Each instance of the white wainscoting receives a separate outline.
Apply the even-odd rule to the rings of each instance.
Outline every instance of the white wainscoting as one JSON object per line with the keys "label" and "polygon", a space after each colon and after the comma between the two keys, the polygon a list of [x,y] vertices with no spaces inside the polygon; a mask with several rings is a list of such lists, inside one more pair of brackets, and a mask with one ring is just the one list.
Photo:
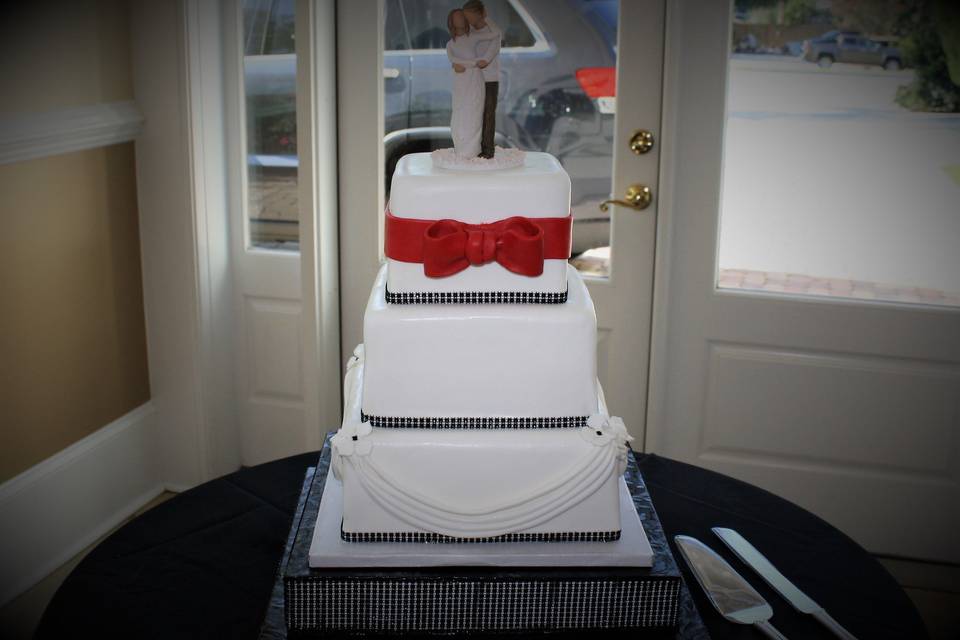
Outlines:
{"label": "white wainscoting", "polygon": [[0,583],[0,606],[27,590],[126,519],[164,490],[177,488],[163,486],[154,450],[157,436],[156,409],[150,401],[15,477],[0,485],[0,565],[2,572]]}
{"label": "white wainscoting", "polygon": [[6,115],[0,118],[0,164],[5,164],[131,141],[139,134],[145,120],[133,101],[123,101],[66,108],[37,113],[29,113]]}

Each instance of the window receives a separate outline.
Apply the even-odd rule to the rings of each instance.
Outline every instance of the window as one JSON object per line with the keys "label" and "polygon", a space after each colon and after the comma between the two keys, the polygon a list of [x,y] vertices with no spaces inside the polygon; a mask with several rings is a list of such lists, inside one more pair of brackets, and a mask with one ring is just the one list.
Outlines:
{"label": "window", "polygon": [[247,196],[249,246],[269,249],[298,250],[299,220],[297,185],[296,104],[296,60],[294,48],[294,0],[245,0],[243,5],[244,25],[244,87],[246,112],[248,184]]}
{"label": "window", "polygon": [[[946,69],[947,51],[937,36],[933,15],[919,11],[905,23],[880,0],[832,4],[831,19],[854,29],[827,29],[821,38],[839,41],[837,64],[818,65],[817,57],[791,54],[791,41],[828,26],[816,21],[760,29],[757,52],[730,51],[717,283],[720,289],[746,289],[784,294],[960,307],[960,218],[956,201],[960,184],[960,122],[956,115],[960,93],[947,76],[934,70]],[[881,51],[866,33],[894,33],[915,43],[917,53],[907,66]],[[835,53],[827,46],[823,59]],[[730,25],[736,35],[742,25]]]}
{"label": "window", "polygon": [[385,51],[393,51],[409,49],[409,45],[399,0],[388,0],[385,4],[385,26],[384,47]]}
{"label": "window", "polygon": [[294,54],[294,3],[290,0],[248,0],[244,5],[245,55]]}

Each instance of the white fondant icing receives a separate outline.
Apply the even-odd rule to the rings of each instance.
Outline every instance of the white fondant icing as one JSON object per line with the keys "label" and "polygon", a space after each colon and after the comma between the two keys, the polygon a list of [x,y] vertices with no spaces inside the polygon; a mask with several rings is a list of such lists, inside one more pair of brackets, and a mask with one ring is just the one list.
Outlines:
{"label": "white fondant icing", "polygon": [[453,304],[401,305],[385,303],[385,268],[381,268],[373,288],[364,317],[366,373],[363,388],[363,411],[368,415],[388,417],[551,417],[586,416],[594,413],[597,402],[596,373],[596,314],[588,291],[577,270],[565,264],[569,294],[565,304]]}
{"label": "white fondant icing", "polygon": [[545,259],[543,266],[543,274],[533,277],[512,273],[497,262],[492,262],[482,265],[471,265],[459,272],[448,277],[430,278],[423,275],[423,263],[406,263],[388,258],[388,288],[393,293],[420,292],[452,292],[531,291],[555,293],[564,291],[566,286],[567,260]]}
{"label": "white fondant icing", "polygon": [[515,533],[618,531],[620,526],[617,492],[629,438],[619,418],[609,418],[599,385],[587,427],[573,428],[517,430],[451,430],[372,428],[359,420],[366,365],[361,352],[358,361],[348,369],[344,387],[351,390],[340,431],[333,437],[333,473],[344,485],[343,527],[346,532],[388,532],[425,531],[460,537],[481,537]]}
{"label": "white fondant icing", "polygon": [[508,169],[478,172],[446,170],[434,167],[430,152],[406,154],[399,160],[392,178],[389,205],[393,215],[406,218],[435,219],[451,218],[469,223],[485,223],[516,215],[531,217],[559,217],[570,213],[570,177],[552,154],[541,152],[526,152],[523,166]]}
{"label": "white fondant icing", "polygon": [[[435,167],[430,152],[408,154],[400,158],[392,178],[389,207],[393,216],[434,220],[448,218],[474,224],[491,222],[516,215],[530,217],[564,217],[570,214],[570,177],[552,154],[541,152],[524,152],[523,165],[504,169],[480,171],[453,170]],[[470,267],[459,273],[443,278],[431,278],[424,275],[422,263],[401,263],[388,258],[388,285],[391,292],[432,291],[529,291],[562,292],[566,283],[565,260],[545,260],[544,271],[540,276],[527,276],[510,272],[495,262]]]}

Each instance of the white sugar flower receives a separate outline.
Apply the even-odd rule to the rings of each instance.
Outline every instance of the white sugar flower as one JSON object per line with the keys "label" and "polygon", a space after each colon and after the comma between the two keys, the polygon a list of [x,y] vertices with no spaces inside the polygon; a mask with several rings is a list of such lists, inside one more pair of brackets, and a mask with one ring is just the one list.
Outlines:
{"label": "white sugar flower", "polygon": [[610,416],[608,423],[608,427],[614,437],[622,444],[635,440],[634,437],[630,435],[622,418],[615,416]]}
{"label": "white sugar flower", "polygon": [[372,431],[371,425],[365,422],[348,424],[342,427],[331,439],[333,457],[332,464],[335,477],[342,479],[343,458],[355,455],[362,456],[368,455],[372,449],[372,444],[368,436]]}

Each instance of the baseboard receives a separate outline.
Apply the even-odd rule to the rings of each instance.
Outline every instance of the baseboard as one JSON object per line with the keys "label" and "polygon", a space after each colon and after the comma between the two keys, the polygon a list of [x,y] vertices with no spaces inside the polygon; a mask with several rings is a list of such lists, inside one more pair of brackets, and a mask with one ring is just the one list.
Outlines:
{"label": "baseboard", "polygon": [[160,477],[154,453],[155,406],[148,402],[0,486],[0,565],[3,569],[0,581],[0,606],[23,593],[132,515],[166,488]]}

